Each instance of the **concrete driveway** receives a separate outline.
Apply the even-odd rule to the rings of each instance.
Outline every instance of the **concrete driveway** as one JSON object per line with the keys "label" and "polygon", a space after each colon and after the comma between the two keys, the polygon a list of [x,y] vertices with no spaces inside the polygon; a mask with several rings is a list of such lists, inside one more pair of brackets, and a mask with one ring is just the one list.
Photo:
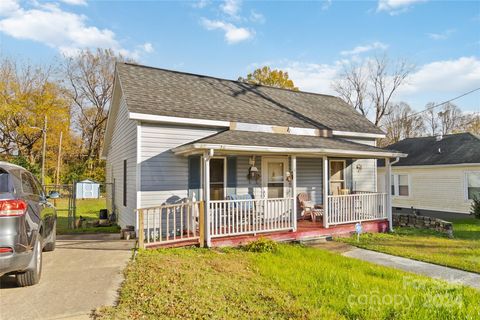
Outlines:
{"label": "concrete driveway", "polygon": [[73,235],[57,236],[57,249],[53,252],[44,252],[43,257],[43,266],[42,277],[39,284],[35,286],[22,288],[16,287],[15,278],[7,276],[0,278],[0,319],[88,319],[91,311],[100,306],[115,304],[118,294],[118,290],[123,280],[123,270],[132,256],[133,241],[119,240],[119,234],[103,235]]}

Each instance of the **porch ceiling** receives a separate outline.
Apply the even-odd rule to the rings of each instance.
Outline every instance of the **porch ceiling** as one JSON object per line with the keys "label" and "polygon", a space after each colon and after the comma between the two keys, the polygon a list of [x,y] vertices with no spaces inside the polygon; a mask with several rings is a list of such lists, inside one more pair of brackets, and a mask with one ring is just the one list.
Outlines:
{"label": "porch ceiling", "polygon": [[361,158],[407,157],[407,155],[397,151],[385,149],[353,142],[339,138],[331,138],[312,136],[305,136],[286,134],[227,130],[173,149],[174,154],[192,154],[211,149],[216,150],[243,153],[271,153],[319,155],[342,156]]}

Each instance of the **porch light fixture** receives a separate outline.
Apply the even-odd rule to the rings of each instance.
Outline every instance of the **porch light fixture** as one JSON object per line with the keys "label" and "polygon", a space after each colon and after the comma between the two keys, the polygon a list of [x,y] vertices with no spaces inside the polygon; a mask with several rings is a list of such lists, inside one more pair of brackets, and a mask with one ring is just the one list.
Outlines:
{"label": "porch light fixture", "polygon": [[361,164],[357,164],[356,166],[357,172],[360,172],[362,168],[362,165]]}
{"label": "porch light fixture", "polygon": [[260,175],[258,169],[255,165],[255,156],[253,156],[249,161],[250,166],[249,169],[247,177],[248,177],[249,182],[251,182],[252,178],[256,183],[260,177]]}
{"label": "porch light fixture", "polygon": [[286,175],[286,178],[287,182],[291,182],[293,179],[293,173],[292,173],[288,171],[287,171],[285,175]]}

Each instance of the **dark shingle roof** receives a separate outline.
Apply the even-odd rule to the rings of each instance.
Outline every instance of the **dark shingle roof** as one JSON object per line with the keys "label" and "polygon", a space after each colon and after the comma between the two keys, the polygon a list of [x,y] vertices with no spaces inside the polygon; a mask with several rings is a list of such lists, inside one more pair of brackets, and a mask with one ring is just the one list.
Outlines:
{"label": "dark shingle roof", "polygon": [[[393,166],[409,166],[432,165],[480,163],[480,136],[469,133],[460,133],[458,134],[445,135],[439,142],[435,137],[428,137],[408,138],[391,145],[387,148],[401,151],[409,155],[402,159]],[[378,165],[384,165],[380,163]]]}
{"label": "dark shingle roof", "polygon": [[329,129],[334,130],[382,134],[382,131],[338,97],[247,84],[242,82],[221,79],[124,63],[117,63],[117,72],[126,101],[130,112],[168,116],[275,125],[280,126]]}
{"label": "dark shingle roof", "polygon": [[297,149],[325,149],[345,151],[345,150],[359,152],[374,153],[397,152],[393,150],[389,150],[368,145],[353,142],[339,138],[329,138],[314,136],[303,136],[287,134],[271,133],[245,131],[227,130],[187,144],[178,148],[197,144],[247,146],[274,147]]}

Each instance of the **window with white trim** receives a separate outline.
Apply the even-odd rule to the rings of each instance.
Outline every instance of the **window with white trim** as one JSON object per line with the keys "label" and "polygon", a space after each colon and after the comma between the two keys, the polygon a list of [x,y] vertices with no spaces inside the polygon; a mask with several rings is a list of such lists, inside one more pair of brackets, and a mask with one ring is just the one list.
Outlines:
{"label": "window with white trim", "polygon": [[476,197],[480,199],[480,171],[473,171],[469,172],[465,173],[466,184],[465,182],[466,188],[466,195],[468,200],[472,200],[475,196]]}
{"label": "window with white trim", "polygon": [[391,194],[394,196],[398,196],[407,197],[410,195],[410,191],[409,176],[406,174],[396,174],[391,176]]}

